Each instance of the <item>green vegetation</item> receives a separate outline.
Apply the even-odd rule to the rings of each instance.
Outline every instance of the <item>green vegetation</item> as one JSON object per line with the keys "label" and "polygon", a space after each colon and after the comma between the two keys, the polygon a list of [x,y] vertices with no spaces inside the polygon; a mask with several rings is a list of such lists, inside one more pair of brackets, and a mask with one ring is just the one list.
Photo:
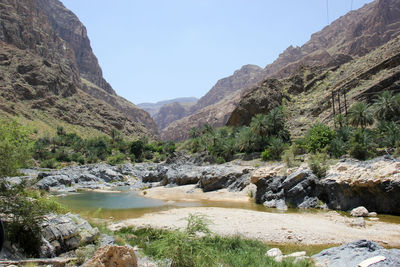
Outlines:
{"label": "green vegetation", "polygon": [[0,214],[4,215],[3,219],[5,219],[6,225],[6,235],[8,240],[13,244],[17,244],[26,252],[28,256],[34,257],[38,257],[42,241],[40,231],[41,231],[40,224],[43,220],[44,215],[51,212],[60,213],[66,213],[67,209],[58,203],[54,197],[48,196],[43,192],[29,190],[25,189],[25,185],[23,184],[15,186],[11,186],[2,181],[0,184]]}
{"label": "green vegetation", "polygon": [[30,136],[31,135],[27,128],[21,126],[14,120],[10,121],[0,120],[0,177],[16,175],[19,169],[27,165],[31,158],[31,150],[33,142]]}
{"label": "green vegetation", "polygon": [[207,123],[202,129],[194,128],[190,130],[190,135],[191,139],[188,143],[188,149],[192,152],[205,152],[214,157],[214,160],[221,163],[232,159],[234,154],[241,153],[263,152],[265,160],[273,159],[274,160],[279,160],[281,155],[285,148],[286,144],[290,143],[290,134],[286,126],[285,119],[286,116],[283,107],[278,107],[265,114],[257,114],[252,120],[249,126],[238,127],[238,128],[225,127],[214,129]]}
{"label": "green vegetation", "polygon": [[327,160],[328,155],[324,153],[319,153],[311,155],[310,156],[308,163],[309,168],[310,168],[314,175],[318,177],[318,178],[322,178],[326,176],[326,173],[328,169]]}
{"label": "green vegetation", "polygon": [[312,262],[302,261],[294,264],[292,259],[286,259],[280,263],[276,262],[273,258],[266,257],[264,254],[268,250],[268,246],[259,241],[244,239],[237,236],[233,237],[222,237],[213,235],[209,229],[207,220],[204,216],[191,214],[187,219],[187,227],[183,231],[173,230],[164,230],[148,228],[135,229],[131,228],[125,228],[115,233],[119,236],[122,243],[126,242],[133,246],[137,246],[143,249],[144,254],[152,257],[157,260],[171,260],[171,266],[179,267],[202,266],[306,266],[312,266]]}
{"label": "green vegetation", "polygon": [[167,156],[175,151],[175,144],[172,142],[149,142],[147,138],[143,138],[132,141],[125,140],[121,134],[116,130],[112,130],[110,136],[97,136],[86,139],[84,139],[74,133],[67,133],[63,127],[58,127],[56,136],[50,137],[45,137],[37,139],[33,146],[33,153],[34,159],[40,162],[40,166],[47,168],[56,168],[62,165],[69,164],[73,162],[77,164],[94,163],[101,161],[105,161],[111,165],[117,165],[129,160],[132,162],[140,162],[144,160],[150,160],[157,161],[164,160]]}
{"label": "green vegetation", "polygon": [[[282,156],[288,167],[297,165],[296,156],[308,153],[312,154],[327,153],[333,158],[339,158],[346,154],[360,160],[365,160],[378,155],[389,153],[394,155],[400,153],[400,94],[395,95],[391,92],[385,91],[378,95],[374,103],[370,105],[363,102],[357,102],[350,108],[347,116],[339,114],[334,118],[335,129],[331,129],[328,125],[318,122],[311,126],[303,138],[298,139],[292,142],[286,123],[285,109],[281,106],[272,110],[267,114],[258,114],[254,116],[249,126],[234,128],[225,127],[214,129],[209,125],[205,125],[202,129],[194,128],[190,131],[191,138],[187,143],[187,148],[192,152],[205,152],[214,157],[214,162],[221,163],[231,160],[236,153],[244,153],[261,152],[261,159],[265,161],[272,160],[281,160]],[[320,178],[327,171],[319,156],[311,156],[309,162],[310,167],[316,171]]]}

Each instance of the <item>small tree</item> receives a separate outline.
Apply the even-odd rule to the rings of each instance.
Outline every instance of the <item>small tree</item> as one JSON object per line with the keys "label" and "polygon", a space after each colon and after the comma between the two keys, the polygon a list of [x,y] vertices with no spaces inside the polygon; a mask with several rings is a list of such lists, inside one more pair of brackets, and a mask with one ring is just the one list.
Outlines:
{"label": "small tree", "polygon": [[16,175],[19,169],[27,165],[27,164],[31,158],[31,150],[33,146],[33,142],[30,136],[30,131],[26,128],[20,125],[14,120],[8,121],[4,120],[0,120],[0,177]]}
{"label": "small tree", "polygon": [[335,136],[335,132],[330,129],[327,125],[319,123],[317,123],[309,129],[306,135],[306,142],[307,150],[312,153],[319,152],[329,144],[334,137]]}

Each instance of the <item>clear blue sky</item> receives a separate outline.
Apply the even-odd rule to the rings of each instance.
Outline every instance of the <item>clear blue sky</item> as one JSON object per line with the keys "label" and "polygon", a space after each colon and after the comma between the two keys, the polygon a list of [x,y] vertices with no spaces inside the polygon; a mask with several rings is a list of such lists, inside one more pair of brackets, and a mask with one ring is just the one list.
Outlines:
{"label": "clear blue sky", "polygon": [[[245,64],[254,64],[264,67],[275,60],[280,53],[290,45],[300,46],[310,39],[311,34],[322,29],[327,23],[326,0],[160,0],[62,0],[65,5],[77,15],[87,28],[92,47],[103,70],[104,77],[108,80],[118,94],[136,104],[143,102],[155,102],[172,98],[192,96],[201,97],[220,79],[228,76]],[[329,18],[331,22],[349,11],[351,7],[351,0],[329,0]],[[353,0],[353,9],[359,8],[372,0]]]}

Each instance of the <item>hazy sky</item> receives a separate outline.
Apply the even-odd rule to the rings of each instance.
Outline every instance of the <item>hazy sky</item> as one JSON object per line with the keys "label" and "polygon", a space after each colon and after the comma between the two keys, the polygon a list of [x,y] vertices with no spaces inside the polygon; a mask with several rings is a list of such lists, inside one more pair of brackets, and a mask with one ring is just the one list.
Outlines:
{"label": "hazy sky", "polygon": [[[104,77],[108,80],[118,94],[137,104],[143,102],[155,102],[172,98],[192,96],[201,97],[220,79],[228,76],[245,64],[254,64],[264,67],[275,60],[282,51],[291,45],[300,46],[310,39],[311,34],[322,29],[327,23],[327,0],[156,0],[62,0],[65,5],[77,15],[87,28],[92,47],[103,70]],[[354,10],[373,0],[329,0],[329,18],[330,22],[348,12],[353,2]]]}

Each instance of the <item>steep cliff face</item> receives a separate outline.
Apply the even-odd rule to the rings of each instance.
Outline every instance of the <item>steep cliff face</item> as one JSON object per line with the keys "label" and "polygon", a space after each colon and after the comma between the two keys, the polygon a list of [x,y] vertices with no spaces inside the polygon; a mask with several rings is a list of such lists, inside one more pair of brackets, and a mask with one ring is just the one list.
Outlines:
{"label": "steep cliff face", "polygon": [[[219,97],[219,92],[230,92],[230,89],[220,90],[214,90],[217,85],[208,93],[208,97],[204,100],[200,100],[196,106],[200,109],[193,110],[192,114],[171,124],[160,133],[163,138],[170,138],[175,140],[187,138],[187,134],[181,133],[201,123],[206,122],[214,126],[218,126],[222,118],[226,118],[225,123],[231,117],[229,124],[234,125],[240,125],[248,123],[248,117],[255,112],[263,112],[268,110],[252,108],[252,112],[246,115],[247,109],[245,103],[254,99],[261,92],[254,92],[241,102],[240,99],[245,98],[254,88],[263,91],[262,81],[271,78],[281,79],[290,77],[300,69],[305,66],[316,71],[308,73],[308,78],[312,80],[311,76],[319,76],[321,71],[328,72],[364,56],[384,44],[400,35],[400,0],[377,0],[356,11],[352,11],[341,17],[319,32],[313,34],[310,40],[301,47],[289,47],[271,64],[267,65],[261,72],[257,71],[252,81],[245,81],[246,77],[234,90],[235,94],[223,94]],[[295,80],[280,88],[284,91],[290,87],[291,93],[300,93],[299,85]],[[194,121],[204,112],[208,114],[218,114],[218,118],[210,117],[206,120]],[[237,105],[241,103],[239,108],[232,118],[230,115],[236,108],[228,108],[224,106],[227,102]],[[220,82],[228,88],[233,88],[232,84],[228,82]],[[311,84],[317,85],[322,81],[318,80]],[[268,105],[264,97],[262,106]],[[216,99],[214,102],[208,99]],[[210,109],[216,109],[213,113]],[[237,98],[239,93],[239,100],[233,98]],[[206,107],[208,111],[202,110]]]}
{"label": "steep cliff face", "polygon": [[[129,135],[150,136],[157,132],[157,128],[154,122],[148,114],[128,101],[116,95],[110,86],[103,79],[96,58],[93,54],[84,27],[72,13],[64,8],[62,4],[55,0],[2,0],[0,6],[0,114],[7,116],[21,116],[38,124],[54,128],[59,124],[71,125],[74,129],[82,129],[89,128],[101,132],[108,132],[115,128]],[[61,20],[57,25],[58,14]],[[43,12],[47,7],[49,14]]]}
{"label": "steep cliff face", "polygon": [[108,92],[115,95],[115,92],[108,82],[103,78],[102,71],[98,63],[98,61],[92,50],[85,26],[80,21],[76,15],[69,10],[58,0],[34,0],[35,4],[40,10],[44,14],[48,17],[51,26],[60,37],[67,42],[69,46],[74,52],[76,62],[82,77]]}
{"label": "steep cliff face", "polygon": [[193,113],[203,108],[214,104],[225,98],[230,96],[239,90],[249,87],[253,86],[259,82],[262,78],[262,69],[255,65],[245,65],[238,70],[234,72],[234,74],[228,77],[222,79],[217,82],[206,95],[203,96],[192,109],[192,113]]}

